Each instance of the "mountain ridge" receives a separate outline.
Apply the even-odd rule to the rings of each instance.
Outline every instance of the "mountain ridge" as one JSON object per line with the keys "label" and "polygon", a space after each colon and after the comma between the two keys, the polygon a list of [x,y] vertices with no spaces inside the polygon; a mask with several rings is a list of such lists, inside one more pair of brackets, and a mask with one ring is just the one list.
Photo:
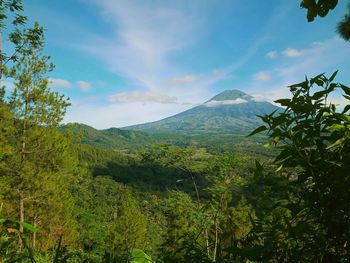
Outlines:
{"label": "mountain ridge", "polygon": [[253,96],[249,95],[242,91],[234,89],[232,90],[225,90],[202,104],[185,111],[163,119],[158,121],[124,127],[121,129],[151,132],[182,132],[186,133],[197,132],[204,132],[208,133],[213,132],[230,132],[236,134],[247,134],[261,124],[261,120],[256,115],[268,114],[280,108],[266,101],[256,101]]}

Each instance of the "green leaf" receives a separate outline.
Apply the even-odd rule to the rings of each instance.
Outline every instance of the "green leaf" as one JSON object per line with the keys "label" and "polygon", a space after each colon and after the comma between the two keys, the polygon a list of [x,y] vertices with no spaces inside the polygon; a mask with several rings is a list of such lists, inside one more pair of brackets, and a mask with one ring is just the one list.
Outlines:
{"label": "green leaf", "polygon": [[313,96],[312,95],[312,99],[317,100],[318,100],[324,96],[326,93],[327,95],[327,91],[318,91],[320,92],[315,92]]}
{"label": "green leaf", "polygon": [[337,141],[330,145],[326,148],[327,150],[331,148],[333,148],[340,145],[344,142],[346,142],[344,141],[348,138],[344,137],[342,138],[337,140]]}
{"label": "green leaf", "polygon": [[133,249],[131,253],[131,263],[151,263],[153,262],[150,256],[146,254],[146,253],[139,249]]}
{"label": "green leaf", "polygon": [[289,86],[289,88],[293,88],[302,87],[306,84],[304,83],[307,83],[307,81],[305,81],[295,84]]}
{"label": "green leaf", "polygon": [[339,70],[335,71],[329,79],[329,82],[332,82],[335,78],[338,72],[338,71]]}
{"label": "green leaf", "polygon": [[282,164],[274,171],[278,172],[282,170],[283,168],[283,164]]}
{"label": "green leaf", "polygon": [[25,229],[33,233],[37,232],[38,229],[31,225],[31,224],[24,222],[17,221],[17,223]]}
{"label": "green leaf", "polygon": [[344,108],[344,110],[342,111],[342,115],[343,114],[350,110],[350,105],[346,105]]}
{"label": "green leaf", "polygon": [[263,125],[264,126],[261,126],[257,128],[251,133],[247,136],[249,137],[257,133],[259,133],[263,131],[267,130],[267,127]]}
{"label": "green leaf", "polygon": [[315,78],[314,80],[317,85],[319,86],[323,86],[324,82],[321,78]]}
{"label": "green leaf", "polygon": [[340,84],[341,87],[344,92],[348,95],[350,95],[350,88],[342,84]]}
{"label": "green leaf", "polygon": [[291,104],[291,100],[289,99],[280,99],[273,102],[278,103],[282,105],[283,106],[287,106],[288,108]]}

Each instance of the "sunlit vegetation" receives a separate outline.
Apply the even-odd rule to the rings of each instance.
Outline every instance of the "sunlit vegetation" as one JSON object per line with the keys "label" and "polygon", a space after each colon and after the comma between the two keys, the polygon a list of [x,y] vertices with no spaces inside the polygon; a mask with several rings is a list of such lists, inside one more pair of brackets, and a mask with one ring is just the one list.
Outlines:
{"label": "sunlit vegetation", "polygon": [[336,72],[328,77],[323,74],[290,86],[291,98],[276,100],[284,108],[260,117],[263,124],[250,134],[264,133],[256,138],[239,136],[232,139],[228,133],[198,134],[190,136],[165,134],[161,137],[144,132],[117,130],[98,131],[86,126],[74,124],[63,127],[59,126],[69,104],[68,99],[48,89],[48,73],[53,69],[48,57],[42,54],[44,43],[43,29],[37,24],[27,28],[20,1],[0,1],[1,12],[9,15],[0,17],[2,32],[10,18],[14,29],[10,36],[15,52],[14,56],[1,52],[1,76],[14,79],[14,89],[7,95],[2,87],[0,97],[0,262],[261,262],[348,262],[350,255],[350,126],[349,105],[339,110],[328,98],[335,92],[341,92],[346,100],[350,100],[350,88],[336,81]]}

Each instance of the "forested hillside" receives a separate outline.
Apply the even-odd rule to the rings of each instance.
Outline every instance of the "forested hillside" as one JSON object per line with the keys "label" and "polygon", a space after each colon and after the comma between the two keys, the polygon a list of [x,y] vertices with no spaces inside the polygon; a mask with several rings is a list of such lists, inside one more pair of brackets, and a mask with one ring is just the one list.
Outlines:
{"label": "forested hillside", "polygon": [[[350,88],[336,81],[337,73],[317,75],[290,86],[290,97],[274,101],[282,107],[250,101],[248,105],[272,110],[261,114],[249,136],[216,131],[200,133],[197,128],[188,134],[168,132],[148,133],[143,131],[118,129],[98,130],[83,124],[61,124],[70,102],[66,97],[52,90],[48,84],[53,67],[48,56],[44,55],[44,29],[35,22],[32,26],[24,15],[22,1],[0,1],[0,22],[1,34],[11,34],[5,40],[6,53],[1,47],[0,79],[13,80],[13,88],[2,87],[0,91],[0,262],[164,262],[169,263],[232,262],[348,262],[350,258],[350,104]],[[239,98],[249,101],[249,96],[236,91],[221,93],[210,101],[233,101]],[[348,105],[341,108],[330,100],[334,93],[342,94]],[[252,114],[242,105],[238,108],[240,114]],[[210,110],[211,114],[219,116],[219,112]],[[225,114],[234,115],[229,109]]]}
{"label": "forested hillside", "polygon": [[103,130],[98,130],[83,124],[72,123],[66,125],[60,126],[59,130],[70,133],[81,143],[102,149],[127,153],[134,153],[157,144],[169,144],[181,147],[205,148],[211,153],[224,151],[250,155],[250,156],[261,155],[272,156],[274,149],[263,149],[262,145],[268,140],[265,134],[258,135],[255,137],[249,137],[243,134],[234,134],[223,132],[194,132],[190,134],[186,133],[166,132],[152,132],[152,133],[114,128]]}

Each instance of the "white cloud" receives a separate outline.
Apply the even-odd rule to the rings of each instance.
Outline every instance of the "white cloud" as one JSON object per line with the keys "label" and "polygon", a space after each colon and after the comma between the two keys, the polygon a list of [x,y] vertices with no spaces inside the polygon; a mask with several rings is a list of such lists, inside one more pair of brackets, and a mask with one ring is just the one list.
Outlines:
{"label": "white cloud", "polygon": [[153,103],[151,108],[148,104],[139,102],[127,103],[118,103],[107,105],[102,105],[91,102],[73,102],[73,103],[66,115],[64,121],[65,123],[72,122],[77,122],[89,125],[99,129],[104,129],[112,127],[121,127],[153,121],[159,120],[165,118],[193,107],[192,105],[172,104]]}
{"label": "white cloud", "polygon": [[80,80],[76,82],[77,86],[81,89],[80,90],[84,91],[88,91],[91,90],[92,86],[91,83],[84,81]]}
{"label": "white cloud", "polygon": [[277,58],[278,54],[277,51],[271,51],[267,53],[266,56],[267,57],[271,59],[273,59]]}
{"label": "white cloud", "polygon": [[[350,69],[346,58],[350,57],[350,53],[349,44],[336,36],[336,37],[310,44],[310,46],[301,50],[304,59],[292,60],[286,60],[282,66],[270,70],[274,77],[274,82],[266,84],[263,82],[259,82],[253,83],[247,91],[259,100],[273,101],[282,98],[287,98],[291,96],[288,86],[303,81],[305,76],[312,77],[324,72],[329,76],[336,70],[340,68],[340,70],[335,81],[348,85],[350,84],[348,77],[350,73]],[[340,104],[341,107],[344,106],[344,99],[338,94],[331,100]],[[337,49],[336,53],[332,52]]]}
{"label": "white cloud", "polygon": [[248,101],[240,98],[238,98],[234,100],[225,100],[219,101],[215,100],[211,100],[203,104],[204,106],[211,107],[219,106],[224,105],[235,105],[245,103],[249,102]]}
{"label": "white cloud", "polygon": [[193,75],[187,75],[185,76],[177,77],[169,80],[168,83],[168,84],[173,85],[179,85],[190,84],[194,82],[199,79],[199,76]]}
{"label": "white cloud", "polygon": [[71,88],[72,86],[72,85],[68,80],[57,78],[49,78],[49,84],[51,87],[58,88]]}
{"label": "white cloud", "polygon": [[271,76],[269,73],[262,71],[261,72],[257,72],[257,73],[253,75],[254,79],[261,81],[266,81],[270,80]]}
{"label": "white cloud", "polygon": [[173,104],[177,103],[177,98],[173,96],[167,96],[169,95],[153,92],[128,92],[126,93],[120,93],[109,96],[109,101],[113,103],[126,103],[141,102],[145,103],[149,102],[167,104]]}
{"label": "white cloud", "polygon": [[292,58],[299,57],[303,55],[303,52],[300,50],[295,49],[291,48],[286,48],[288,49],[285,49],[282,53],[284,56]]}

